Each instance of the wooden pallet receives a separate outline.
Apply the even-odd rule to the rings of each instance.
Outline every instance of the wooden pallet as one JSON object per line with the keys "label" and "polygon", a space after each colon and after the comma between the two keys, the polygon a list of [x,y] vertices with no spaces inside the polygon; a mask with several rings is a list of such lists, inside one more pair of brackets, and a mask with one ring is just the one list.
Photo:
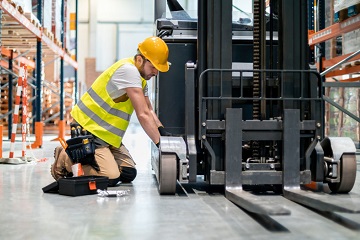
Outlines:
{"label": "wooden pallet", "polygon": [[23,8],[19,5],[18,5],[14,2],[10,0],[8,0],[9,3],[16,9],[17,9],[20,14],[23,14],[24,12]]}
{"label": "wooden pallet", "polygon": [[62,43],[59,39],[55,37],[54,40],[54,42],[57,46],[62,47]]}
{"label": "wooden pallet", "polygon": [[353,67],[360,65],[360,61],[358,60],[350,62],[344,64],[344,66],[343,64],[344,68],[348,68]]}
{"label": "wooden pallet", "polygon": [[39,29],[41,28],[41,25],[37,17],[32,13],[27,12],[23,14],[31,23]]}
{"label": "wooden pallet", "polygon": [[358,60],[354,61],[350,64],[353,66],[356,66],[360,65],[360,61]]}
{"label": "wooden pallet", "polygon": [[46,36],[52,41],[54,41],[54,34],[46,28],[44,28],[43,31]]}

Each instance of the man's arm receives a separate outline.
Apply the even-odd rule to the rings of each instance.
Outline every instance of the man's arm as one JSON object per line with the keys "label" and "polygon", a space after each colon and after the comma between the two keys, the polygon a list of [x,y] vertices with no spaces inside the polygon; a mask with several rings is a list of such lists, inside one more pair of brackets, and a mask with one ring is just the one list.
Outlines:
{"label": "man's arm", "polygon": [[[131,101],[139,121],[144,130],[153,142],[156,144],[160,141],[160,135],[158,129],[157,122],[156,124],[152,111],[153,113],[152,108],[150,110],[142,89],[134,87],[129,87],[131,88],[126,88],[126,90],[127,94]],[[156,119],[158,119],[157,116]]]}
{"label": "man's arm", "polygon": [[158,127],[163,127],[162,123],[161,123],[156,114],[154,111],[149,98],[148,96],[145,96],[146,104],[147,102],[148,108],[149,108],[152,115],[157,126]]}
{"label": "man's arm", "polygon": [[159,132],[161,136],[173,136],[173,134],[165,130],[164,126],[163,125],[154,111],[152,107],[151,103],[149,99],[149,97],[145,96],[146,101],[151,112],[155,122],[158,128]]}

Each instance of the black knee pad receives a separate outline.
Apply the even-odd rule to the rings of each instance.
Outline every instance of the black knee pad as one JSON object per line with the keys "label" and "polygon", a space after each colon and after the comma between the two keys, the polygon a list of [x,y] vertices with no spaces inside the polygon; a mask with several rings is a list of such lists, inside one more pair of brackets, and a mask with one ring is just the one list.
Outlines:
{"label": "black knee pad", "polygon": [[136,168],[127,167],[123,167],[121,168],[120,181],[125,182],[129,182],[133,181],[136,177],[137,176],[137,172]]}
{"label": "black knee pad", "polygon": [[116,184],[120,181],[119,178],[121,177],[119,177],[115,179],[109,179],[108,182],[108,187],[112,187],[116,186]]}

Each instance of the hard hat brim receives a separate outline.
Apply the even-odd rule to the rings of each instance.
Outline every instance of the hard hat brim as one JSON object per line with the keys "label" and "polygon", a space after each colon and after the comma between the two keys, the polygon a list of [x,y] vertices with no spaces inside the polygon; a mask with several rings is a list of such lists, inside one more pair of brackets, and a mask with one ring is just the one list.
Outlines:
{"label": "hard hat brim", "polygon": [[169,70],[170,64],[168,61],[166,64],[153,64],[156,69],[161,72],[167,72]]}

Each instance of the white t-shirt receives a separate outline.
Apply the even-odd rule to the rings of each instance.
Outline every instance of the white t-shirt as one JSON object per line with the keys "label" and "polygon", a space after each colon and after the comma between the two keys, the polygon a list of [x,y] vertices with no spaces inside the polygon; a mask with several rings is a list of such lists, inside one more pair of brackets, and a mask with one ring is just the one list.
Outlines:
{"label": "white t-shirt", "polygon": [[[132,64],[124,64],[115,71],[111,78],[106,87],[106,89],[111,97],[113,99],[114,99],[118,98],[126,93],[125,89],[129,87],[135,87],[142,88],[142,81],[141,76],[137,68]],[[148,97],[148,88],[147,83],[144,89],[144,95]]]}

